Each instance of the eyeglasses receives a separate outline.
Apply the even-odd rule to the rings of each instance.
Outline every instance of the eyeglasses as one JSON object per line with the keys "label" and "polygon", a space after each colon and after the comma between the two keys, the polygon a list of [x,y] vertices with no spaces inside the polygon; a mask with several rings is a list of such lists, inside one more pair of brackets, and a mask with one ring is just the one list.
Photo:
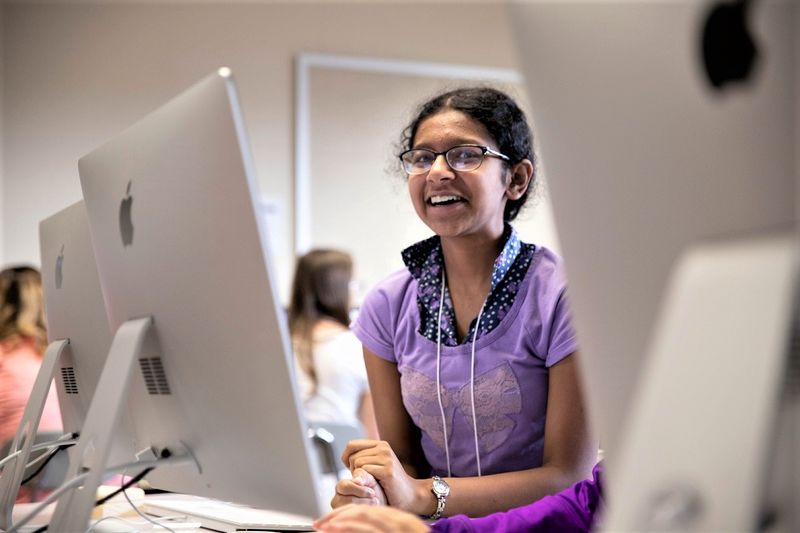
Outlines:
{"label": "eyeglasses", "polygon": [[509,162],[509,157],[486,146],[474,145],[457,145],[443,152],[437,152],[424,148],[413,149],[403,152],[400,157],[404,170],[410,175],[423,174],[429,172],[439,155],[444,155],[447,163],[453,171],[471,171],[479,168],[486,156],[494,156]]}

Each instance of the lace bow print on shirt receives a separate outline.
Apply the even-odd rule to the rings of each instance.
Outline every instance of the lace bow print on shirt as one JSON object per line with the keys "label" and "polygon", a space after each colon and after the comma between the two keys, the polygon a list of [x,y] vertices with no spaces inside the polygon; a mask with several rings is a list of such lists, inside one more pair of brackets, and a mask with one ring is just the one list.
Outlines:
{"label": "lace bow print on shirt", "polygon": [[[521,413],[521,393],[519,383],[509,364],[505,362],[475,378],[475,406],[480,452],[491,452],[504,443],[517,424],[511,416]],[[444,439],[441,416],[436,398],[436,382],[424,374],[412,368],[405,368],[402,373],[401,382],[405,395],[404,402],[411,417],[423,432],[427,434],[440,449],[444,450]],[[445,414],[448,440],[452,434],[453,422],[456,412],[463,416],[466,424],[473,427],[470,386],[468,382],[457,389],[450,389],[442,386],[442,402]]]}

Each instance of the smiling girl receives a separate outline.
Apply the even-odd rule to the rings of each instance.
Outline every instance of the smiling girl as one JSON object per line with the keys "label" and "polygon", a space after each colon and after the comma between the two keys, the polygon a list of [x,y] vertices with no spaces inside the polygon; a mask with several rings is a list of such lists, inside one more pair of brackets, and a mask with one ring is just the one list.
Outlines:
{"label": "smiling girl", "polygon": [[425,103],[404,133],[403,152],[399,155],[416,214],[436,235],[402,251],[405,267],[378,284],[367,296],[353,330],[362,344],[381,440],[350,441],[342,457],[355,478],[339,482],[332,506],[350,503],[388,504],[430,518],[458,514],[480,516],[526,504],[565,488],[589,475],[597,452],[588,430],[576,365],[577,344],[565,296],[566,284],[560,259],[548,249],[521,241],[510,224],[528,198],[535,175],[532,135],[523,112],[509,96],[492,88],[463,88],[442,94]]}

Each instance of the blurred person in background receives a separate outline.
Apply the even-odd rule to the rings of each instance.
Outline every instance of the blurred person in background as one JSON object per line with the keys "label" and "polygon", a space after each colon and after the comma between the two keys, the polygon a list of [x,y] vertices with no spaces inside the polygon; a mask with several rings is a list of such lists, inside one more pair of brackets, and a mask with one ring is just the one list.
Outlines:
{"label": "blurred person in background", "polygon": [[[10,443],[14,438],[39,371],[47,342],[47,336],[44,312],[41,276],[38,270],[27,266],[5,268],[0,273],[0,446]],[[62,423],[55,386],[51,386],[39,425],[38,431],[61,431]],[[17,501],[26,501],[31,497],[23,488]]]}
{"label": "blurred person in background", "polygon": [[377,438],[377,430],[360,341],[349,331],[349,314],[353,298],[354,275],[352,257],[345,252],[331,249],[316,249],[300,257],[296,265],[289,309],[289,325],[297,370],[296,374],[306,416],[309,421],[319,423],[343,423],[361,427],[368,438]]}

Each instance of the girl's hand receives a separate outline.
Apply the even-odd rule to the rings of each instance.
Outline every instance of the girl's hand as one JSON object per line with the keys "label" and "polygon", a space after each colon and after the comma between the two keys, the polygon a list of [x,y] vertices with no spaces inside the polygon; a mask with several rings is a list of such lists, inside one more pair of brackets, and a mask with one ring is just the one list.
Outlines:
{"label": "girl's hand", "polygon": [[415,516],[391,507],[382,506],[378,507],[372,506],[368,507],[360,505],[348,505],[336,509],[324,517],[314,522],[314,528],[324,532],[383,533],[427,533],[430,528],[421,520]]}
{"label": "girl's hand", "polygon": [[[370,474],[380,485],[389,505],[418,514],[424,514],[428,511],[432,512],[425,504],[421,482],[408,475],[387,441],[363,440],[354,440],[349,442],[342,455],[342,460],[354,474],[358,470],[362,470]],[[432,494],[430,501],[434,502]]]}
{"label": "girl's hand", "polygon": [[387,500],[383,490],[375,478],[367,472],[361,469],[358,469],[352,472],[354,478],[339,481],[336,486],[336,493],[331,502],[331,508],[337,508],[349,504],[387,505]]}

